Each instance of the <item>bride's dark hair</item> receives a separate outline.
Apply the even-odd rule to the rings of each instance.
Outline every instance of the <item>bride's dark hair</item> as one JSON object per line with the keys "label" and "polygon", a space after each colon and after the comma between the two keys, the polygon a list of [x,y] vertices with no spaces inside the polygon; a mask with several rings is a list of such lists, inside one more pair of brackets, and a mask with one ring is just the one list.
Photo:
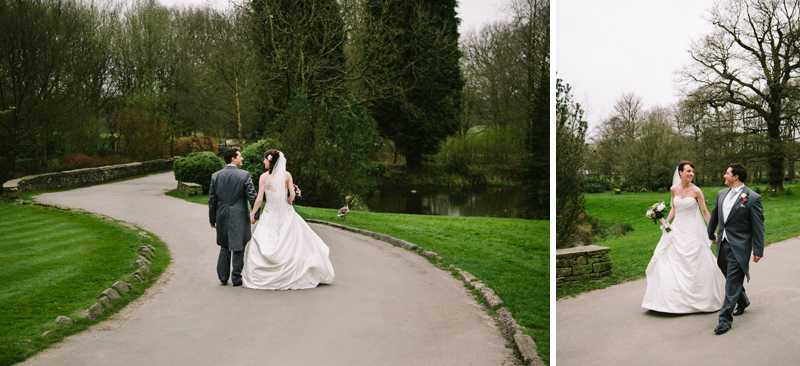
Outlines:
{"label": "bride's dark hair", "polygon": [[274,149],[269,149],[271,150],[267,150],[264,154],[264,158],[269,160],[270,162],[270,166],[268,170],[268,171],[271,175],[274,166],[277,161],[279,157],[280,152],[278,150]]}
{"label": "bride's dark hair", "polygon": [[692,167],[694,169],[696,169],[693,163],[689,161],[681,161],[678,167],[678,170],[682,172],[684,171],[684,166],[688,165]]}

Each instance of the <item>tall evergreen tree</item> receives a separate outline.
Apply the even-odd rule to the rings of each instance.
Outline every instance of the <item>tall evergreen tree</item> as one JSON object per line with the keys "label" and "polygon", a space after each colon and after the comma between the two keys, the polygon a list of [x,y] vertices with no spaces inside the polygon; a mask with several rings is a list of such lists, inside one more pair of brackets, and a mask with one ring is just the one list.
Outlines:
{"label": "tall evergreen tree", "polygon": [[526,156],[524,160],[523,181],[528,198],[527,210],[531,218],[547,218],[549,210],[550,171],[550,124],[549,117],[550,113],[549,92],[550,69],[549,38],[549,0],[527,0],[517,2],[517,14],[520,26],[519,31],[524,54],[523,58],[527,76],[527,89],[529,93],[528,122],[526,133]]}
{"label": "tall evergreen tree", "polygon": [[[262,118],[267,122],[271,121],[275,115],[284,111],[296,90],[301,89],[312,99],[320,101],[331,101],[344,97],[345,58],[343,49],[345,41],[344,24],[337,0],[251,0],[254,18],[254,42],[260,53],[260,69],[262,73]],[[272,126],[278,131],[282,130],[282,126]]]}
{"label": "tall evergreen tree", "polygon": [[458,26],[461,20],[456,17],[456,0],[366,0],[365,27],[362,49],[365,63],[364,84],[373,96],[371,110],[382,135],[394,141],[399,152],[405,156],[407,168],[414,171],[421,167],[424,155],[437,153],[442,140],[457,131],[462,100],[461,92],[464,82],[459,63],[461,53],[458,47]]}
{"label": "tall evergreen tree", "polygon": [[578,225],[585,219],[586,212],[583,194],[585,183],[585,175],[581,173],[585,170],[586,154],[585,136],[588,124],[584,119],[582,106],[573,100],[570,84],[562,84],[561,79],[557,79],[556,89],[556,138],[558,163],[556,167],[556,248],[566,248],[574,246],[579,239]]}

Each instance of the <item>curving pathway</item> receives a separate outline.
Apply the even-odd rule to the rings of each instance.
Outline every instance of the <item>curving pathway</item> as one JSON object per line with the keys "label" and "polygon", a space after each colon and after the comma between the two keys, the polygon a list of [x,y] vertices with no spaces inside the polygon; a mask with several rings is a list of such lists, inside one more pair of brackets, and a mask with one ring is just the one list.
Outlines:
{"label": "curving pathway", "polygon": [[176,183],[171,172],[128,181],[40,195],[37,201],[85,209],[132,223],[159,236],[170,248],[174,261],[159,281],[140,298],[111,318],[42,352],[22,365],[223,365],[513,365],[518,363],[495,324],[459,281],[415,254],[380,241],[321,225],[311,225],[331,249],[331,260],[337,273],[334,283],[309,290],[293,291],[262,291],[219,285],[215,271],[218,248],[214,241],[214,230],[209,227],[207,207],[166,196],[164,192],[175,188]]}
{"label": "curving pathway", "polygon": [[797,261],[800,256],[800,239],[795,238],[769,245],[765,250],[765,257],[756,264],[750,264],[751,281],[744,284],[751,303],[743,315],[735,317],[730,331],[722,335],[715,335],[713,331],[718,323],[718,312],[683,315],[671,315],[648,311],[640,307],[646,286],[646,279],[629,282],[557,301],[557,342],[556,361],[559,366],[580,365],[728,365],[732,364],[753,365],[797,365],[800,361],[800,339],[798,335],[800,320],[797,311],[800,307],[800,266]]}

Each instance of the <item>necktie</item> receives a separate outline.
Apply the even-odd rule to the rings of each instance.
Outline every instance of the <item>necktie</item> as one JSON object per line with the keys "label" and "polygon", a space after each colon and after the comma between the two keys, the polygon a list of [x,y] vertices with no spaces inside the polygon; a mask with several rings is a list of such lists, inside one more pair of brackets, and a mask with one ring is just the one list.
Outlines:
{"label": "necktie", "polygon": [[725,214],[724,218],[726,222],[728,218],[728,217],[734,206],[740,190],[738,189],[731,189],[731,190],[725,199]]}

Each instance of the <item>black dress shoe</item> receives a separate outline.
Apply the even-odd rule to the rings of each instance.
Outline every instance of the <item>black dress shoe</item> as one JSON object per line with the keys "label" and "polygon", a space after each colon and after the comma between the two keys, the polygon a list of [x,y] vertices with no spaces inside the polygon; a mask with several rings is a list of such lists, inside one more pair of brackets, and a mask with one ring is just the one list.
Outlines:
{"label": "black dress shoe", "polygon": [[226,279],[225,281],[220,280],[220,284],[223,286],[227,285],[228,284]]}
{"label": "black dress shoe", "polygon": [[233,287],[243,286],[242,285],[242,283],[240,282],[238,283],[233,283]]}
{"label": "black dress shoe", "polygon": [[715,329],[714,332],[719,335],[719,334],[723,334],[727,332],[727,331],[731,329],[730,325],[719,324]]}
{"label": "black dress shoe", "polygon": [[732,315],[737,316],[742,315],[747,306],[737,306],[737,307],[733,313],[732,314]]}

